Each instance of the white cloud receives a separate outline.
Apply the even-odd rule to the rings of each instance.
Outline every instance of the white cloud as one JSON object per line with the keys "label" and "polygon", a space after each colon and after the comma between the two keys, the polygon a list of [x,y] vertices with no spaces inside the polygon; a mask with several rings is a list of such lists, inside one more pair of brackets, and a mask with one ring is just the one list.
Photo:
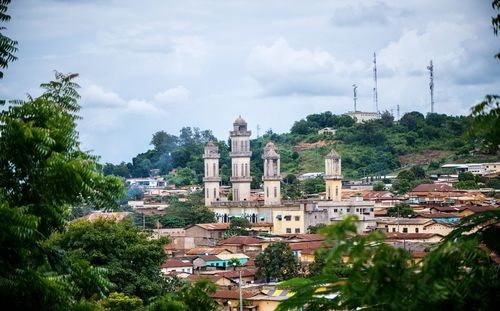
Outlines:
{"label": "white cloud", "polygon": [[114,92],[106,91],[101,87],[97,85],[93,84],[85,88],[80,92],[83,104],[84,107],[91,108],[103,108],[105,107],[110,108],[114,108],[121,107],[126,103],[118,94]]}
{"label": "white cloud", "polygon": [[204,56],[207,52],[207,45],[204,40],[198,37],[194,36],[181,36],[172,38],[173,49],[176,54],[180,56],[186,56],[190,57],[197,58]]}
{"label": "white cloud", "polygon": [[164,103],[175,103],[182,102],[188,100],[191,96],[191,92],[183,86],[181,85],[175,87],[159,93],[154,96],[154,101],[161,104]]}
{"label": "white cloud", "polygon": [[331,94],[340,95],[344,94],[353,82],[352,78],[364,72],[369,72],[369,68],[360,60],[349,64],[336,60],[332,54],[321,49],[293,49],[285,39],[280,38],[268,46],[258,46],[253,48],[247,60],[247,69],[253,77],[258,81],[265,91],[266,95],[272,95],[277,96],[295,94],[309,94],[320,95]]}

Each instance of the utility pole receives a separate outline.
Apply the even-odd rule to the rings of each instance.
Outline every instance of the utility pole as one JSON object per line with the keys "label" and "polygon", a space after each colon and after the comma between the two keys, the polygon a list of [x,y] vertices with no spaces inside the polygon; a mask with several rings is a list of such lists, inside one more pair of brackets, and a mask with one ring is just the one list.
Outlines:
{"label": "utility pole", "polygon": [[355,84],[351,85],[353,86],[353,94],[354,108],[354,112],[358,111],[357,110],[357,106],[356,108],[357,102],[357,85]]}
{"label": "utility pole", "polygon": [[434,113],[434,78],[433,63],[431,59],[429,67],[428,65],[427,68],[429,70],[430,74],[430,83],[429,83],[431,99],[431,113]]}
{"label": "utility pole", "polygon": [[400,106],[398,103],[397,108],[397,120],[401,119],[400,118]]}
{"label": "utility pole", "polygon": [[373,60],[374,68],[373,66],[374,80],[373,97],[376,109],[376,112],[379,113],[378,100],[378,96],[377,77],[377,70],[376,57],[376,53],[374,52],[373,56]]}
{"label": "utility pole", "polygon": [[240,268],[239,273],[239,301],[240,299],[239,307],[240,311],[243,311],[243,306],[242,289],[242,271]]}

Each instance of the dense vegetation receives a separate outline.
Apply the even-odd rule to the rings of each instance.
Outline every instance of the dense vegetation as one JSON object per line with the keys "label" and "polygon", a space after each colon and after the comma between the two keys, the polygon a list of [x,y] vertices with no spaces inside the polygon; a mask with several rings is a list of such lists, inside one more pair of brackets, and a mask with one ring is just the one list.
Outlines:
{"label": "dense vegetation", "polygon": [[[296,175],[305,172],[323,172],[323,158],[333,147],[342,155],[343,175],[349,178],[365,176],[382,176],[418,163],[433,171],[439,170],[441,164],[447,159],[466,161],[470,157],[470,153],[480,146],[475,136],[470,134],[471,117],[459,116],[450,116],[435,113],[424,115],[418,112],[406,113],[400,120],[395,122],[392,116],[386,112],[381,115],[381,119],[362,123],[355,123],[353,119],[345,115],[338,116],[328,112],[310,115],[294,123],[289,133],[277,134],[270,130],[261,137],[251,140],[253,187],[258,188],[261,181],[262,171],[261,154],[266,143],[271,140],[276,144],[281,157],[282,172]],[[169,182],[178,186],[201,183],[203,175],[203,146],[209,139],[216,140],[211,131],[187,128],[182,128],[179,137],[161,131],[154,134],[151,143],[154,148],[133,158],[132,163],[121,163],[117,165],[107,163],[104,168],[105,174],[113,174],[125,177],[148,177],[151,169],[159,169],[162,175],[166,175]],[[216,141],[221,154],[220,166],[223,186],[229,184],[230,166],[228,143],[224,141]],[[338,130],[335,134],[317,134],[323,127],[332,127]],[[437,155],[431,159],[425,154],[433,150]],[[411,157],[420,154],[424,160]]]}

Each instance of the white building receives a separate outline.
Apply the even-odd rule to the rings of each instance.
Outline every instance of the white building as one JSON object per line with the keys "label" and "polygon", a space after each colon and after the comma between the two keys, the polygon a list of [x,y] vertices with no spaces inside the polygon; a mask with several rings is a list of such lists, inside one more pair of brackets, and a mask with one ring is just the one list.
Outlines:
{"label": "white building", "polygon": [[240,115],[233,124],[233,131],[230,132],[231,142],[231,152],[230,154],[232,166],[232,177],[231,175],[233,201],[250,201],[250,188],[252,179],[250,173],[250,161],[251,157],[250,142],[251,131],[247,130],[247,123]]}
{"label": "white building", "polygon": [[345,114],[355,119],[356,121],[356,123],[360,123],[372,120],[380,119],[380,113],[376,112],[370,112],[354,111],[350,111]]}

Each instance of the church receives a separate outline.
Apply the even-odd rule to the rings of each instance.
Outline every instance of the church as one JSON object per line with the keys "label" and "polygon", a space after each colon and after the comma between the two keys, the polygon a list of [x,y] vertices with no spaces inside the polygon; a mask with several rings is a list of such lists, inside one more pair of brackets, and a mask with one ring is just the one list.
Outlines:
{"label": "church", "polygon": [[250,163],[251,159],[250,140],[251,133],[245,120],[240,116],[233,122],[233,128],[230,132],[231,152],[230,151],[231,169],[232,201],[220,199],[219,152],[218,147],[212,142],[208,142],[204,149],[204,169],[205,203],[215,214],[218,222],[228,223],[232,217],[245,217],[252,223],[273,223],[273,233],[305,233],[308,227],[323,223],[329,223],[341,220],[344,214],[352,213],[357,214],[360,219],[360,232],[372,223],[374,202],[355,200],[342,201],[342,190],[341,157],[333,148],[325,158],[325,168],[324,177],[326,189],[326,198],[311,200],[281,200],[281,183],[280,156],[276,150],[276,146],[271,141],[266,144],[262,157],[264,170],[262,179],[263,183],[264,201],[250,201],[252,176],[251,178]]}

